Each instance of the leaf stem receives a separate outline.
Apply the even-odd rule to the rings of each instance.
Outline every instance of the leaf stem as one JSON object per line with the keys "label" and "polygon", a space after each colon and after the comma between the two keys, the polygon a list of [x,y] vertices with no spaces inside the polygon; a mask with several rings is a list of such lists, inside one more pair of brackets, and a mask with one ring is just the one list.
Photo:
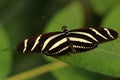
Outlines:
{"label": "leaf stem", "polygon": [[43,66],[41,66],[37,68],[27,71],[23,72],[19,74],[17,74],[13,76],[8,78],[7,80],[23,80],[31,78],[45,73],[53,70],[58,68],[67,66],[68,64],[65,63],[60,61],[55,61],[57,62],[50,63]]}

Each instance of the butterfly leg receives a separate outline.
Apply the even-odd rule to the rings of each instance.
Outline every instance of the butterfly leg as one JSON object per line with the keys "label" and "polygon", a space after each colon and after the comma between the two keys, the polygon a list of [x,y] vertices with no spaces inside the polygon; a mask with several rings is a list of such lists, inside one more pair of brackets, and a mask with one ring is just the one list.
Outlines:
{"label": "butterfly leg", "polygon": [[68,37],[67,38],[67,39],[69,46],[71,50],[74,54],[78,51],[75,50],[75,48],[73,48],[73,45],[70,41]]}

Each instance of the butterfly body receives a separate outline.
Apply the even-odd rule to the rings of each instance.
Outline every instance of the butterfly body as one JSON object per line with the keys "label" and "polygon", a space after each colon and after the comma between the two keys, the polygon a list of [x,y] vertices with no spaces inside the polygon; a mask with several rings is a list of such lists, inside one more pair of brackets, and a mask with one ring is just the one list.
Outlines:
{"label": "butterfly body", "polygon": [[67,54],[69,52],[78,53],[83,52],[94,49],[95,48],[99,45],[98,44],[109,41],[116,39],[118,37],[118,33],[115,31],[111,29],[105,28],[89,28],[77,29],[68,31],[66,26],[63,26],[62,28],[63,32],[52,32],[44,34],[39,34],[41,35],[37,36],[26,39],[20,43],[17,47],[17,49],[19,52],[26,53],[31,53],[33,52],[42,53],[46,55],[52,56],[59,55]]}

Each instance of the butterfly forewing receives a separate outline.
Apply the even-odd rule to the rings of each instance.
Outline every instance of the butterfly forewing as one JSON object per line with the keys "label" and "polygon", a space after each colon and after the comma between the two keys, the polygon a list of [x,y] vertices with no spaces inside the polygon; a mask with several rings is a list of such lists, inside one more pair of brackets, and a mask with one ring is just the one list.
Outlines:
{"label": "butterfly forewing", "polygon": [[64,35],[63,34],[65,33],[59,32],[50,32],[52,33],[41,34],[38,36],[33,37],[26,39],[20,43],[17,47],[17,49],[19,52],[26,53],[36,52],[39,53],[43,53],[47,55],[56,55],[63,54],[67,52],[68,52],[69,47],[66,39]]}
{"label": "butterfly forewing", "polygon": [[83,38],[84,39],[88,40],[92,42],[99,43],[97,44],[101,43],[113,40],[117,38],[118,37],[118,33],[117,32],[113,30],[108,28],[103,28],[97,27],[95,28],[88,28],[78,29],[72,30],[69,32],[73,34],[70,34],[75,36],[79,37],[78,36]]}
{"label": "butterfly forewing", "polygon": [[[18,44],[17,49],[19,52],[26,53],[30,53],[35,51],[38,52],[41,50],[42,46],[42,42],[41,37],[43,35],[38,35],[40,36],[36,36],[26,39]],[[39,41],[39,45],[38,43]],[[39,40],[38,41],[38,39],[39,39]],[[40,45],[40,43],[41,43],[41,44]]]}
{"label": "butterfly forewing", "polygon": [[59,32],[59,33],[53,35],[52,33],[52,36],[50,32],[50,34],[49,33],[44,35],[43,37],[47,35],[50,35],[45,41],[44,40],[44,44],[41,51],[43,51],[41,52],[47,55],[52,55],[50,56],[55,55],[59,55],[67,53],[69,50],[69,48],[67,40],[63,32]]}

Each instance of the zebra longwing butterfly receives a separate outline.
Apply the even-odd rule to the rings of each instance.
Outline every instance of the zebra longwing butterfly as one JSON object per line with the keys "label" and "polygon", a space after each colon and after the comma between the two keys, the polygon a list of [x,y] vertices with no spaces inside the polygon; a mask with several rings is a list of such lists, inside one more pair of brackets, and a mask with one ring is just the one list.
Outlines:
{"label": "zebra longwing butterfly", "polygon": [[70,51],[74,53],[82,52],[90,50],[95,48],[99,45],[98,44],[109,41],[116,39],[118,37],[118,33],[115,31],[111,29],[105,28],[95,27],[97,28],[89,28],[77,29],[68,31],[66,26],[63,26],[62,28],[63,32],[54,32],[43,34],[38,35],[40,36],[36,36],[26,39],[20,43],[19,44],[17,47],[17,49],[19,52],[26,53],[37,52],[45,54],[50,56],[61,55],[68,53]]}

